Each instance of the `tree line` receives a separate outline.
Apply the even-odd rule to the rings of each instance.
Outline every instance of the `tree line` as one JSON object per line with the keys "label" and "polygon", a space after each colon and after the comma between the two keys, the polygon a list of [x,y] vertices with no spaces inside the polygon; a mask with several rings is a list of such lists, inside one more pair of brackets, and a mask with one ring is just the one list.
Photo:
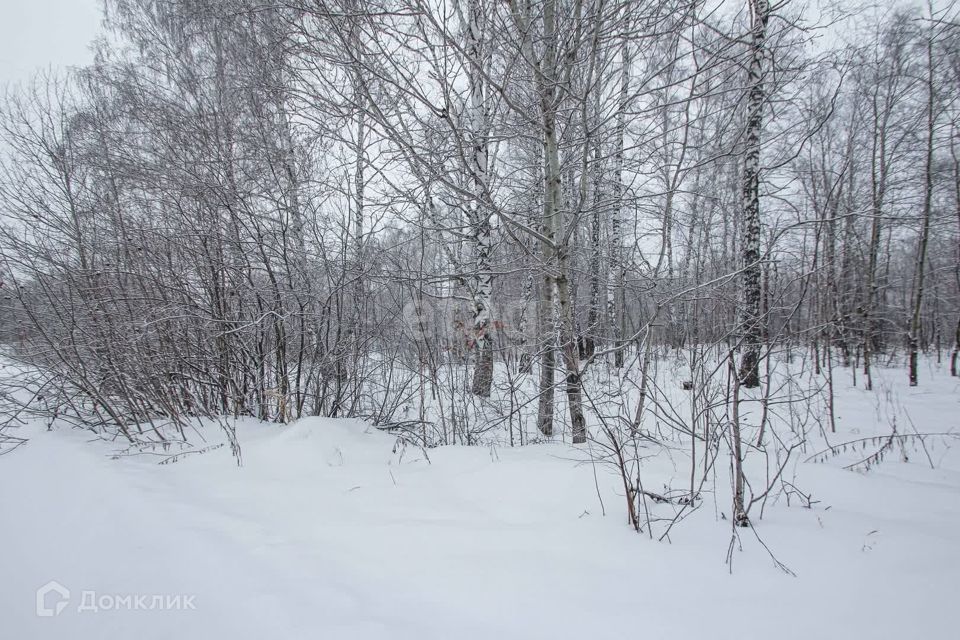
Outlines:
{"label": "tree line", "polygon": [[662,355],[712,345],[723,362],[736,357],[735,385],[747,389],[769,386],[770,358],[805,357],[817,376],[839,367],[870,390],[876,366],[898,364],[912,385],[923,384],[920,355],[946,359],[956,376],[960,336],[960,29],[953,4],[883,9],[841,5],[826,13],[795,1],[747,0],[372,0],[104,0],[104,28],[90,65],[7,89],[0,110],[0,260],[4,355],[28,371],[4,397],[21,407],[136,439],[170,437],[159,424],[183,426],[194,417],[243,416],[282,423],[306,415],[365,417],[382,425],[421,428],[424,443],[479,441],[488,428],[530,419],[533,433],[585,442],[598,418],[590,376],[601,370],[638,379],[641,415],[651,364]]}

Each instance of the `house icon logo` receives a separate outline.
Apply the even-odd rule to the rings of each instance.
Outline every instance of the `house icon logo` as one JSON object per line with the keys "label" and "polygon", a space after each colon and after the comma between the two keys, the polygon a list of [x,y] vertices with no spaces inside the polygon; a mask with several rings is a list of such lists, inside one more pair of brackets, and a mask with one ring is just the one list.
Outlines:
{"label": "house icon logo", "polygon": [[36,615],[40,617],[53,617],[59,615],[66,607],[70,598],[70,591],[61,584],[55,581],[50,581],[36,590]]}

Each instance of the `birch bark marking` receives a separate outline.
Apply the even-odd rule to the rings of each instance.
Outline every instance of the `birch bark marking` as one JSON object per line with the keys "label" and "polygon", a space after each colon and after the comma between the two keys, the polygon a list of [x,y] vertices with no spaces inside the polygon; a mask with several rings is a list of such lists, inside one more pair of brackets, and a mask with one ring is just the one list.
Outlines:
{"label": "birch bark marking", "polygon": [[751,13],[751,47],[748,74],[749,88],[745,137],[744,169],[742,179],[742,202],[744,217],[744,233],[742,253],[743,265],[743,305],[742,309],[743,351],[739,373],[740,383],[747,388],[754,388],[760,385],[759,370],[759,354],[762,337],[760,243],[761,234],[759,192],[760,149],[763,118],[763,105],[765,98],[763,79],[767,24],[770,16],[770,0],[749,0]]}
{"label": "birch bark marking", "polygon": [[487,114],[482,70],[483,54],[482,46],[483,10],[480,0],[468,0],[467,46],[469,85],[468,139],[470,146],[469,160],[473,194],[473,200],[470,205],[470,220],[475,248],[476,286],[474,296],[474,310],[473,327],[477,357],[477,363],[473,378],[472,391],[476,396],[490,397],[493,374],[493,338],[491,330],[492,280],[491,257],[492,249],[491,224],[489,210],[483,203],[486,186],[488,165],[487,144]]}

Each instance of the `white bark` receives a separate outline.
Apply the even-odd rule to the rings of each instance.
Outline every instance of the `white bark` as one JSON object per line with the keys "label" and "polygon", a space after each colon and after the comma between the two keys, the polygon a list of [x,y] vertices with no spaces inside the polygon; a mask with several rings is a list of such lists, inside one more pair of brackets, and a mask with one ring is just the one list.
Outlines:
{"label": "white bark", "polygon": [[[608,320],[613,344],[619,347],[624,335],[623,319],[624,307],[625,267],[623,261],[623,244],[622,221],[624,206],[624,190],[623,177],[626,129],[626,114],[629,104],[630,70],[632,59],[628,41],[625,37],[621,45],[621,58],[619,102],[616,118],[615,151],[613,166],[613,201],[611,213],[610,262],[611,277],[608,282],[607,295],[607,306]],[[622,368],[624,361],[623,348],[614,352],[614,366]]]}
{"label": "white bark", "polygon": [[763,80],[766,45],[767,25],[770,14],[770,0],[750,0],[752,36],[748,72],[749,92],[747,102],[747,116],[745,136],[744,168],[742,178],[742,201],[744,220],[742,256],[743,260],[743,306],[741,310],[743,337],[743,354],[740,365],[739,377],[743,386],[749,388],[759,386],[759,357],[762,338],[760,241],[761,237],[759,182],[761,139],[765,93]]}
{"label": "white bark", "polygon": [[470,218],[475,254],[476,282],[473,299],[474,303],[473,329],[477,359],[473,382],[473,393],[486,398],[490,395],[493,371],[493,341],[491,317],[493,276],[491,266],[492,242],[492,232],[489,208],[484,204],[487,185],[488,161],[487,140],[488,126],[483,74],[483,41],[484,15],[481,0],[468,0],[468,22],[466,30],[469,84],[469,97],[467,122],[469,129],[467,137],[470,147],[468,157],[472,185],[473,199],[469,206]]}

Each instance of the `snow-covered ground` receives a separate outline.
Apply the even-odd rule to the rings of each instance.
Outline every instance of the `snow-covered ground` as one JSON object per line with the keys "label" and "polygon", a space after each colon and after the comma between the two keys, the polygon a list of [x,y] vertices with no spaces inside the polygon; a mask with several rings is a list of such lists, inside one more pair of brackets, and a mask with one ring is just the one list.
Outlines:
{"label": "snow-covered ground", "polygon": [[[158,466],[155,456],[110,457],[116,447],[79,430],[31,425],[17,431],[30,441],[0,459],[0,639],[207,638],[439,638],[806,638],[956,638],[960,630],[960,456],[960,442],[939,438],[895,452],[867,474],[841,468],[871,450],[790,467],[796,483],[815,500],[811,508],[781,499],[767,507],[754,532],[742,530],[731,568],[725,563],[731,536],[727,498],[710,496],[661,543],[627,527],[613,470],[587,463],[587,449],[554,442],[523,447],[447,447],[394,451],[396,439],[359,422],[307,419],[288,426],[239,423],[244,465],[238,467],[226,447]],[[921,432],[960,431],[958,382],[941,371],[917,389],[908,390],[902,370],[888,372],[885,386],[873,394],[838,383],[839,428],[832,443],[890,431],[885,407],[894,407]],[[649,487],[683,482],[684,467],[674,456],[657,456],[644,463]],[[71,592],[59,616],[37,616],[36,590],[53,580]],[[797,575],[791,576],[774,565],[771,554]],[[51,592],[43,603],[52,608],[61,597]],[[812,442],[801,460],[820,446]]]}

